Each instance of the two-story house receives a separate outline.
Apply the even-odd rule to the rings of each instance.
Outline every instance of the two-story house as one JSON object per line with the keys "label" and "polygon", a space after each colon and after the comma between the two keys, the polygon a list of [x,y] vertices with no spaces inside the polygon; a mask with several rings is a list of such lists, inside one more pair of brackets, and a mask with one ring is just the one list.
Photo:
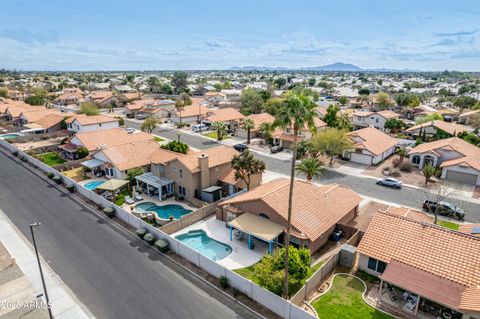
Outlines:
{"label": "two-story house", "polygon": [[79,133],[95,131],[104,130],[114,128],[118,128],[119,124],[118,119],[111,117],[103,115],[99,115],[89,116],[83,114],[79,114],[66,119],[67,129],[70,133]]}
{"label": "two-story house", "polygon": [[359,111],[353,112],[353,119],[352,123],[355,129],[359,129],[371,126],[382,131],[385,131],[385,122],[391,119],[398,119],[400,116],[400,114],[387,110],[377,112]]}
{"label": "two-story house", "polygon": [[[279,145],[285,148],[289,148],[294,141],[293,127],[288,127],[286,128],[277,128],[272,135],[274,144]],[[310,139],[312,136],[312,131],[307,127],[303,127],[305,128],[300,129],[298,133],[297,139],[297,143],[305,139]],[[321,130],[327,127],[326,123],[318,118],[315,118],[314,121],[316,131]]]}

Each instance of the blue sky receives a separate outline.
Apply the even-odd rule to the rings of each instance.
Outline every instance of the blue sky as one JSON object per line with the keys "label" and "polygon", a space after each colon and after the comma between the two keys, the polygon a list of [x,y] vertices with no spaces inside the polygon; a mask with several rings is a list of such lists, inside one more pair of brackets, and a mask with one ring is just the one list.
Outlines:
{"label": "blue sky", "polygon": [[2,3],[2,16],[0,20],[0,68],[14,68],[26,70],[144,70],[177,69],[210,69],[249,65],[298,67],[323,65],[338,62],[352,63],[367,68],[410,68],[426,70],[449,70],[480,71],[480,2],[476,0],[453,1],[407,0],[390,1],[358,0],[315,1],[299,0],[294,1],[272,0],[203,1],[91,0],[76,1],[32,0],[28,1],[16,0]]}

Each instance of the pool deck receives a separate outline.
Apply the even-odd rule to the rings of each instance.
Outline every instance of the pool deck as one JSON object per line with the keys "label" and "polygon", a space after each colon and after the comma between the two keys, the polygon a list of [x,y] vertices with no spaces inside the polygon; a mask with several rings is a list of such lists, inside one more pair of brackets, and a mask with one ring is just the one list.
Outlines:
{"label": "pool deck", "polygon": [[171,204],[179,205],[188,210],[194,211],[198,209],[189,205],[185,202],[176,201],[174,198],[169,198],[162,201],[158,201],[158,196],[152,197],[144,195],[146,194],[141,194],[139,195],[143,197],[143,200],[139,201],[137,201],[133,204],[123,204],[122,207],[126,211],[131,213],[131,206],[135,206],[142,203],[151,202],[159,206],[161,206]]}
{"label": "pool deck", "polygon": [[213,216],[205,220],[200,221],[185,228],[171,235],[173,237],[186,233],[192,230],[196,230],[200,229],[205,231],[209,237],[226,244],[232,247],[232,253],[223,259],[215,262],[230,270],[247,267],[258,262],[267,252],[268,246],[264,243],[254,240],[255,246],[254,250],[248,249],[246,241],[238,241],[234,239],[230,242],[229,234],[229,230],[226,226],[225,222],[218,220]]}

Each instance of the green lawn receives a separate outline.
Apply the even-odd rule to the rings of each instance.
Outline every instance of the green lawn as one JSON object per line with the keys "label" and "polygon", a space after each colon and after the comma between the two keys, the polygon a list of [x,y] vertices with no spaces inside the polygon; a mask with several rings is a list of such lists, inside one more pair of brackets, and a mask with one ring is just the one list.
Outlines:
{"label": "green lawn", "polygon": [[333,287],[324,295],[315,300],[312,304],[320,318],[325,319],[348,319],[352,318],[365,319],[386,319],[393,318],[367,305],[362,298],[364,287],[363,283],[357,278],[345,275],[337,275],[333,280]]}
{"label": "green lawn", "polygon": [[50,152],[46,153],[35,155],[35,157],[43,162],[47,165],[50,166],[54,166],[62,164],[66,162],[66,161],[62,159],[59,155],[53,152]]}
{"label": "green lawn", "polygon": [[454,230],[458,230],[460,225],[457,223],[445,220],[439,220],[438,222],[438,226],[439,225],[446,228]]}
{"label": "green lawn", "polygon": [[[204,134],[204,136],[210,137],[211,138],[217,140],[217,132],[215,131],[213,132],[212,132]],[[230,138],[230,136],[226,135],[224,135],[222,139],[223,140]]]}
{"label": "green lawn", "polygon": [[164,139],[156,136],[155,135],[154,139],[156,142],[160,142],[164,141]]}

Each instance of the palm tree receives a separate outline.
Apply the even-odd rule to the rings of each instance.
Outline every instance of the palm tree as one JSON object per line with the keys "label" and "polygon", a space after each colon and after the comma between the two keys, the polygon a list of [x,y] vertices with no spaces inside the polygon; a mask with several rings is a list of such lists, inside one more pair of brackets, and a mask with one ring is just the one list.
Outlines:
{"label": "palm tree", "polygon": [[227,127],[224,122],[217,121],[212,124],[212,129],[216,131],[217,136],[217,140],[220,141],[224,138],[222,137],[227,134]]}
{"label": "palm tree", "polygon": [[338,128],[341,129],[348,131],[350,131],[352,127],[348,113],[344,112],[342,112],[338,118]]}
{"label": "palm tree", "polygon": [[297,175],[301,173],[305,174],[306,176],[307,181],[311,182],[313,177],[318,177],[324,174],[325,173],[325,169],[322,162],[316,158],[306,158],[308,159],[303,159],[296,167]]}
{"label": "palm tree", "polygon": [[185,106],[185,104],[184,100],[180,99],[176,101],[175,106],[176,110],[179,112],[180,124],[182,123],[182,118],[181,113],[183,110]]}
{"label": "palm tree", "polygon": [[426,164],[422,169],[422,172],[425,178],[425,185],[427,185],[431,178],[437,174],[439,170],[438,168],[430,164]]}
{"label": "palm tree", "polygon": [[273,123],[271,123],[265,122],[260,125],[260,132],[267,143],[272,139],[272,134],[274,130],[274,126]]}
{"label": "palm tree", "polygon": [[247,144],[250,144],[251,132],[252,129],[255,128],[255,124],[254,120],[250,118],[246,118],[243,122],[243,126],[247,131]]}
{"label": "palm tree", "polygon": [[402,163],[404,158],[407,153],[407,151],[405,147],[400,147],[396,152],[400,157],[400,163]]}
{"label": "palm tree", "polygon": [[275,122],[275,126],[292,129],[293,133],[292,152],[292,157],[290,177],[287,218],[287,233],[285,237],[285,256],[284,287],[283,292],[285,299],[288,299],[288,286],[289,246],[290,240],[293,194],[295,171],[297,152],[297,143],[299,132],[302,129],[306,127],[314,132],[315,126],[314,120],[316,116],[315,108],[316,104],[308,97],[302,94],[292,94],[287,98],[277,114],[277,118]]}

